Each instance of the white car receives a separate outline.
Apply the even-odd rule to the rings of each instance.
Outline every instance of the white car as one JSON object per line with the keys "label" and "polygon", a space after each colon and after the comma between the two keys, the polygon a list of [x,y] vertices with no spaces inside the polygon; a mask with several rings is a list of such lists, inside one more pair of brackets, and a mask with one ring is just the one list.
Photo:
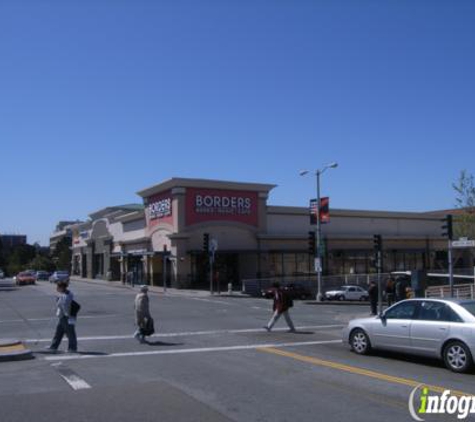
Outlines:
{"label": "white car", "polygon": [[437,299],[426,299],[421,298],[401,301],[389,308],[380,316],[351,320],[342,333],[344,343],[349,345],[354,352],[361,355],[368,354],[373,349],[378,349],[442,359],[445,363],[446,367],[455,372],[468,372],[472,367],[475,354],[475,300]]}
{"label": "white car", "polygon": [[341,300],[339,301],[347,300],[364,301],[369,299],[369,295],[367,291],[359,286],[346,285],[341,287],[338,289],[325,292],[325,299],[330,300]]}

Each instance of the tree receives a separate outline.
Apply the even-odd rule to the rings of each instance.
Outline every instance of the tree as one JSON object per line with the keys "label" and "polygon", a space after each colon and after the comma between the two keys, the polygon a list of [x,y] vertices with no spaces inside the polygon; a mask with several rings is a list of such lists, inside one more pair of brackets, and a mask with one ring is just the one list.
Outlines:
{"label": "tree", "polygon": [[452,185],[456,193],[456,207],[462,211],[455,217],[454,232],[455,237],[467,237],[471,239],[475,239],[475,187],[474,176],[465,170],[462,170],[459,177],[458,181]]}
{"label": "tree", "polygon": [[30,261],[28,265],[29,268],[34,269],[38,271],[43,271],[50,272],[54,271],[55,267],[55,265],[51,258],[51,257],[39,254],[37,254],[34,259]]}
{"label": "tree", "polygon": [[19,245],[14,248],[9,256],[8,261],[7,270],[10,275],[14,275],[23,270],[28,269],[28,264],[33,260],[36,255],[36,248],[30,245],[26,244],[24,245]]}
{"label": "tree", "polygon": [[53,260],[56,265],[56,269],[59,270],[70,271],[71,268],[72,252],[71,250],[72,242],[71,238],[64,237],[57,243],[53,253]]}

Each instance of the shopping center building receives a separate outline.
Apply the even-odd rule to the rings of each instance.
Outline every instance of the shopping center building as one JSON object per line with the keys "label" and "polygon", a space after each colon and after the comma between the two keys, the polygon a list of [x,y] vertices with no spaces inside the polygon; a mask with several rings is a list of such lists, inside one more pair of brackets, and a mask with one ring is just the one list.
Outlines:
{"label": "shopping center building", "polygon": [[[158,285],[200,288],[208,285],[208,254],[203,251],[204,234],[209,234],[210,243],[215,250],[214,269],[220,280],[238,287],[243,279],[279,276],[307,275],[313,272],[314,258],[308,251],[308,233],[316,228],[310,225],[309,207],[268,206],[268,198],[275,185],[178,178],[174,178],[137,192],[143,203],[108,207],[90,214],[88,222],[72,225],[73,273],[81,277],[121,280],[131,277],[137,282]],[[446,262],[446,241],[441,236],[440,215],[428,213],[363,211],[335,209],[330,211],[330,221],[321,227],[325,251],[323,265],[324,274],[373,273],[373,235],[382,234],[384,248],[384,271],[436,268]]]}

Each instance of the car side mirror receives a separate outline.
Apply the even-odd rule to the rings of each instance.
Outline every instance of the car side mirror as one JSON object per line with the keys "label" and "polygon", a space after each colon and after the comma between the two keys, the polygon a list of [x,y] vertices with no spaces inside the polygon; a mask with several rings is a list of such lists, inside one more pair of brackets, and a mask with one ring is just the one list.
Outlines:
{"label": "car side mirror", "polygon": [[386,316],[384,312],[382,312],[379,316],[379,317],[382,321],[384,324],[386,321]]}

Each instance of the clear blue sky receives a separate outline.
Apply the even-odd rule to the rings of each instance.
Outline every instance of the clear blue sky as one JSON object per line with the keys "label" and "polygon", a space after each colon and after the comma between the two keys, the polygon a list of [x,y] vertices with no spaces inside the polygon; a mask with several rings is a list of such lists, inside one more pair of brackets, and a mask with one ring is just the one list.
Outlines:
{"label": "clear blue sky", "polygon": [[0,171],[2,191],[0,198],[0,232],[27,234],[30,243],[37,241],[44,245],[58,220],[87,218],[87,214],[107,206],[141,201],[135,192],[173,176],[273,183],[278,185],[271,195],[270,204],[306,206],[315,189],[315,178],[298,176],[300,168],[316,169],[331,161],[339,161],[339,168],[323,174],[321,194],[330,196],[333,208],[422,211],[452,207],[455,203],[452,185],[463,168],[475,174],[475,0],[401,0],[187,0],[76,0],[1,0],[0,5]]}

